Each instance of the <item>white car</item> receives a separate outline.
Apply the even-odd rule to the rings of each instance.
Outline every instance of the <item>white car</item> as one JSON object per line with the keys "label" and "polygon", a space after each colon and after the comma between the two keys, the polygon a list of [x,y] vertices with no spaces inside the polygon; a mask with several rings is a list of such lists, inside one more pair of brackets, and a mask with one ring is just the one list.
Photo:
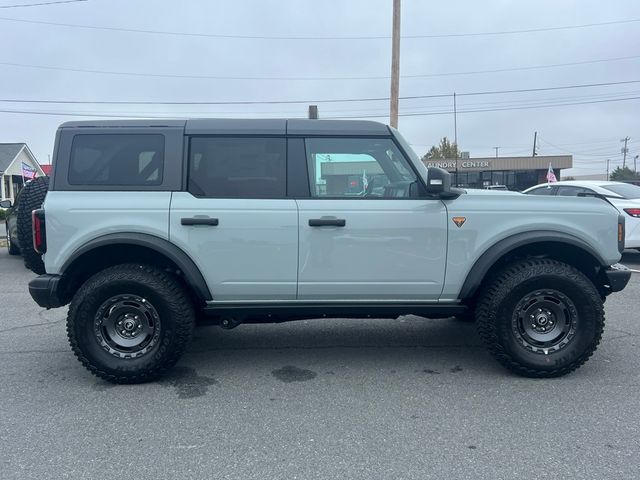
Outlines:
{"label": "white car", "polygon": [[523,191],[523,194],[557,196],[576,196],[580,193],[595,193],[604,195],[625,217],[626,232],[625,237],[625,247],[640,250],[640,186],[627,183],[611,181],[559,181],[561,182],[547,183],[535,186]]}

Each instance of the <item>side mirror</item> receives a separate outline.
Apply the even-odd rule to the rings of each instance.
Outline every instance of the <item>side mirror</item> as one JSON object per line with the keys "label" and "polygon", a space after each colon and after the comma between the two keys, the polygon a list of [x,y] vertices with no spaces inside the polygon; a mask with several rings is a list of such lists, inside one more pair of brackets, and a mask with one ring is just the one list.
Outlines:
{"label": "side mirror", "polygon": [[448,172],[443,169],[435,167],[428,167],[427,186],[427,193],[431,195],[439,195],[443,192],[449,191],[451,187],[451,176]]}
{"label": "side mirror", "polygon": [[0,208],[7,209],[12,207],[12,203],[11,200],[7,199],[5,200],[0,201]]}
{"label": "side mirror", "polygon": [[451,177],[450,173],[443,169],[435,167],[428,167],[427,184],[427,194],[434,196],[437,196],[442,199],[450,199],[458,197],[461,193],[465,193],[457,189],[452,189],[451,184]]}

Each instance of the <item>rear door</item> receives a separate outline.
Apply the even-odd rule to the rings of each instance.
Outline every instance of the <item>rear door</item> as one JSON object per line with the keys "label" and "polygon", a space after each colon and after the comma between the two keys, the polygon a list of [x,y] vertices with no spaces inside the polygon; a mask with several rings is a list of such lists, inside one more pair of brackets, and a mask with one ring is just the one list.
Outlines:
{"label": "rear door", "polygon": [[305,142],[311,198],[298,200],[300,243],[298,298],[302,300],[358,300],[375,301],[404,300],[435,300],[442,292],[445,270],[447,239],[446,209],[441,200],[415,197],[417,174],[391,138],[308,137]]}
{"label": "rear door", "polygon": [[189,138],[188,167],[188,192],[173,192],[170,213],[170,240],[188,253],[203,274],[215,301],[262,300],[292,300],[296,298],[298,231],[297,207],[295,200],[286,198],[286,139],[282,136],[221,135],[212,136],[199,135]]}

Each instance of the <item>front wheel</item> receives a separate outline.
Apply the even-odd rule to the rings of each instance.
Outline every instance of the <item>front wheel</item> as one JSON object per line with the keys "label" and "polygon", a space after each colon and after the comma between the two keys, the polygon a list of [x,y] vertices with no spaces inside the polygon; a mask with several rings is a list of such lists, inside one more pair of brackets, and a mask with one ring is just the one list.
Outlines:
{"label": "front wheel", "polygon": [[188,294],[178,278],[150,266],[131,264],[113,266],[94,275],[77,292],[70,305],[67,321],[67,332],[73,352],[85,367],[94,375],[114,383],[139,383],[155,379],[176,363],[186,349],[191,337],[195,321],[194,309]]}
{"label": "front wheel", "polygon": [[496,275],[480,294],[476,315],[479,333],[490,352],[501,364],[518,374],[530,377],[555,377],[567,374],[583,365],[598,347],[604,327],[604,311],[602,299],[593,283],[582,272],[571,266],[552,259],[529,259],[510,264]]}

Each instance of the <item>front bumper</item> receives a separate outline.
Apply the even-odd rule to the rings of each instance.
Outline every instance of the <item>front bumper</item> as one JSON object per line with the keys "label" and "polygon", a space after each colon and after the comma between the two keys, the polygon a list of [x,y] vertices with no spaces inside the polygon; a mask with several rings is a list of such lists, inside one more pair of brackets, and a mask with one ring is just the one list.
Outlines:
{"label": "front bumper", "polygon": [[605,274],[610,292],[617,292],[623,290],[626,286],[629,281],[632,271],[623,265],[618,263],[604,269],[603,268],[603,273]]}
{"label": "front bumper", "polygon": [[61,300],[60,295],[60,282],[63,276],[57,275],[44,274],[35,278],[29,282],[29,292],[34,301],[40,306],[46,308],[56,308],[61,306],[64,304]]}

